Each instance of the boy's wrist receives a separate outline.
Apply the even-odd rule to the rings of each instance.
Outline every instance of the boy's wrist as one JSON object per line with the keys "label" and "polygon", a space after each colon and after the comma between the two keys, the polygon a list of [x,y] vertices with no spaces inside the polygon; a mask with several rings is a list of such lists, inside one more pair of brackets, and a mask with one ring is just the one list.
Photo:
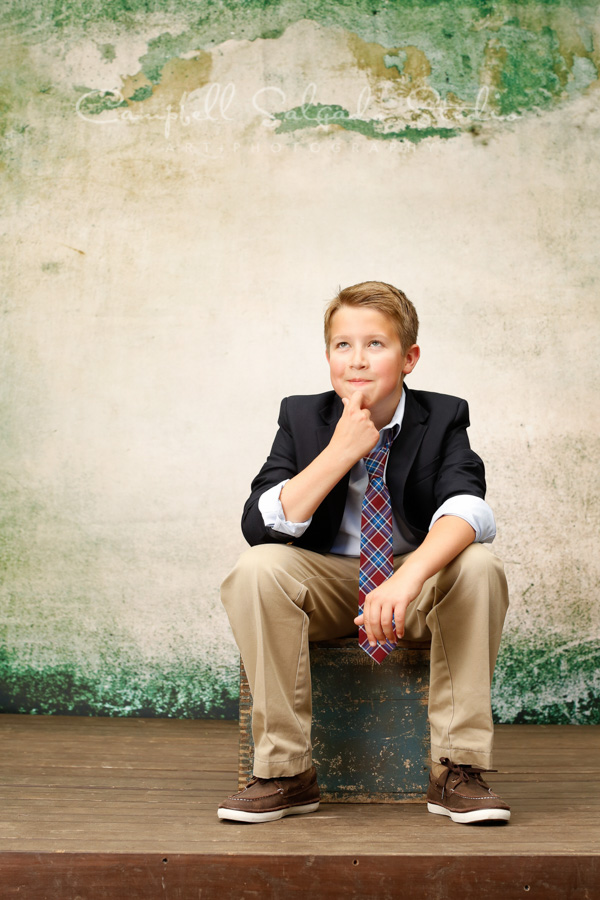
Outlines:
{"label": "boy's wrist", "polygon": [[428,571],[431,567],[429,561],[419,552],[421,548],[419,547],[411,553],[409,557],[395,573],[399,577],[423,584],[434,572]]}
{"label": "boy's wrist", "polygon": [[322,457],[328,469],[334,474],[338,476],[336,483],[349,472],[358,460],[347,450],[349,448],[337,447],[332,440],[322,452]]}

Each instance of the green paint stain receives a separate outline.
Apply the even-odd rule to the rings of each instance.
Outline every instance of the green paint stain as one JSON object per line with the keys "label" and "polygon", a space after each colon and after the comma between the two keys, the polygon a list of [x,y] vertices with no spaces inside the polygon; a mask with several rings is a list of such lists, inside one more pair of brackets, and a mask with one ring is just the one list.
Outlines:
{"label": "green paint stain", "polygon": [[501,63],[499,71],[497,106],[501,115],[508,115],[535,108],[547,108],[553,100],[559,97],[568,78],[567,65],[559,50],[559,42],[555,33],[551,28],[544,27],[537,33],[521,27],[517,19],[513,19],[498,31],[495,46],[500,55]]}
{"label": "green paint stain", "polygon": [[[544,108],[588,88],[598,77],[594,56],[593,28],[599,12],[578,0],[531,0],[520,4],[464,0],[459,4],[434,0],[398,0],[393,5],[373,0],[310,2],[306,0],[221,0],[218,4],[197,0],[108,0],[44,0],[24,12],[19,0],[8,0],[0,14],[0,19],[18,34],[34,27],[42,40],[44,32],[111,22],[125,32],[144,23],[149,15],[160,13],[172,26],[148,42],[139,73],[153,85],[160,84],[171,63],[194,51],[204,52],[210,72],[210,52],[226,41],[278,40],[293,23],[309,19],[323,27],[345,32],[360,69],[364,70],[372,83],[402,78],[433,91],[441,103],[474,107],[482,84],[493,86],[487,98],[486,116],[494,121]],[[416,141],[428,136],[452,137],[473,123],[451,121],[448,128],[438,117],[427,134],[407,120],[405,129],[387,129],[391,138]],[[14,107],[24,90],[24,81],[12,78],[16,96],[0,95],[0,126],[14,117]],[[346,130],[355,130],[375,139],[386,139],[377,123],[365,117],[363,126],[341,114],[338,124]],[[120,105],[113,97],[99,93],[87,101],[86,114],[95,115]],[[138,84],[130,99],[135,103],[150,98],[149,88]],[[99,44],[104,59],[115,59],[114,43]],[[186,77],[191,85],[197,75],[191,69]],[[18,59],[10,61],[12,72],[20,68]],[[295,130],[289,123],[279,131]]]}
{"label": "green paint stain", "polygon": [[[154,665],[129,663],[119,666],[105,662],[100,670],[95,671],[67,663],[37,667],[18,660],[14,654],[0,647],[0,713],[170,717],[177,718],[236,718],[238,707],[238,668],[216,672],[200,661],[191,661],[175,666],[165,662]],[[541,642],[532,637],[505,635],[495,671],[492,703],[495,722],[512,724],[600,724],[600,639],[576,643],[558,635]]]}
{"label": "green paint stain", "polygon": [[560,635],[552,635],[542,640],[537,636],[524,636],[517,634],[505,634],[495,671],[493,689],[493,708],[495,721],[504,723],[559,724],[600,724],[600,639],[571,641]]}
{"label": "green paint stain", "polygon": [[145,85],[136,89],[129,99],[130,101],[137,102],[141,102],[151,97],[153,92],[151,85]]}
{"label": "green paint stain", "polygon": [[315,104],[295,108],[273,115],[282,123],[276,128],[276,133],[286,133],[308,128],[313,128],[324,125],[337,125],[345,130],[359,133],[364,136],[381,140],[406,140],[416,143],[431,137],[453,137],[460,133],[458,129],[438,127],[420,128],[407,127],[398,131],[384,131],[382,123],[377,120],[365,120],[354,117],[345,108],[335,105],[327,105]]}
{"label": "green paint stain", "polygon": [[116,52],[114,44],[104,44],[99,47],[101,54],[102,58],[108,62],[112,62],[116,57]]}
{"label": "green paint stain", "polygon": [[566,86],[567,92],[571,95],[575,95],[580,93],[587,89],[598,77],[598,71],[591,59],[580,57],[575,57],[571,72],[572,78]]}
{"label": "green paint stain", "polygon": [[143,73],[150,82],[154,84],[160,83],[164,67],[170,61],[178,58],[182,55],[198,49],[198,35],[194,28],[179,35],[173,35],[168,32],[164,33],[148,42],[148,49],[146,54],[140,58]]}
{"label": "green paint stain", "polygon": [[99,115],[104,112],[128,106],[127,101],[121,100],[112,92],[99,91],[79,86],[78,90],[84,94],[84,98],[79,107],[80,113],[87,116],[94,115]]}
{"label": "green paint stain", "polygon": [[387,68],[396,68],[399,73],[403,73],[405,64],[407,60],[407,53],[403,51],[399,51],[394,55],[388,54],[384,54],[384,63]]}
{"label": "green paint stain", "polygon": [[18,660],[14,654],[0,647],[0,713],[21,713],[36,714],[192,718],[236,718],[238,711],[238,671],[215,672],[199,661],[190,660],[187,664],[176,666],[165,663],[150,666],[142,663],[117,666],[106,662],[98,672],[67,663],[37,667]]}
{"label": "green paint stain", "polygon": [[592,53],[594,49],[594,40],[593,35],[590,29],[586,25],[582,25],[577,28],[578,34],[581,40],[584,50],[588,53]]}
{"label": "green paint stain", "polygon": [[[34,4],[26,4],[19,0],[8,0],[3,5],[3,18],[8,19],[20,19],[28,13],[39,18],[49,18],[57,25],[63,27],[84,22],[97,21],[110,21],[128,24],[132,18],[160,13],[174,15],[183,12],[196,17],[205,17],[227,11],[248,12],[265,15],[275,12],[293,14],[298,18],[306,18],[310,14],[337,14],[366,18],[381,18],[390,15],[390,4],[384,0],[319,0],[244,0],[243,5],[237,0],[221,0],[217,3],[208,0],[39,0]],[[516,3],[499,3],[492,0],[461,0],[455,7],[471,10],[483,17],[492,15],[502,9],[514,10]],[[575,9],[589,7],[589,3],[578,0],[520,0],[518,6],[548,9],[564,6]],[[395,0],[392,11],[431,11],[442,5],[438,0]]]}

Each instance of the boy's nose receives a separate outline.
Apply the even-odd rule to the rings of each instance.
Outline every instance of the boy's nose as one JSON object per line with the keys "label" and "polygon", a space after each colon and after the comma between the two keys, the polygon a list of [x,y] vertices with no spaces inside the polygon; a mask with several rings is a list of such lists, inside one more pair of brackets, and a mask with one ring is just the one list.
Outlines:
{"label": "boy's nose", "polygon": [[362,348],[355,348],[352,357],[351,362],[351,366],[355,368],[363,368],[366,363],[364,354]]}

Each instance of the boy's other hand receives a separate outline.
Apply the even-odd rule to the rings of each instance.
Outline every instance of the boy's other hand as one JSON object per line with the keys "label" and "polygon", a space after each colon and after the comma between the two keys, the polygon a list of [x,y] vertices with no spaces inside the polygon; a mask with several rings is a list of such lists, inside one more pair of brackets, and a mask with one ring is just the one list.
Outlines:
{"label": "boy's other hand", "polygon": [[344,405],[343,413],[337,424],[330,445],[340,456],[348,461],[348,468],[352,467],[356,462],[366,456],[376,445],[379,439],[379,433],[371,418],[370,411],[362,407],[363,395],[360,391],[355,391],[350,398],[341,398]]}
{"label": "boy's other hand", "polygon": [[[403,637],[406,610],[409,605],[420,593],[427,579],[441,570],[475,540],[475,532],[472,526],[462,518],[452,515],[444,515],[436,521],[423,542],[394,573],[388,580],[366,595],[364,605],[364,614],[357,617],[354,621],[357,625],[364,625],[371,646],[386,638],[394,641]],[[396,639],[392,623],[394,616]]]}
{"label": "boy's other hand", "polygon": [[378,641],[383,643],[386,639],[394,643],[404,635],[404,626],[406,610],[409,605],[419,594],[423,586],[423,580],[399,569],[393,576],[378,587],[366,595],[362,614],[354,619],[355,624],[364,625],[367,637],[371,646],[375,646]]}

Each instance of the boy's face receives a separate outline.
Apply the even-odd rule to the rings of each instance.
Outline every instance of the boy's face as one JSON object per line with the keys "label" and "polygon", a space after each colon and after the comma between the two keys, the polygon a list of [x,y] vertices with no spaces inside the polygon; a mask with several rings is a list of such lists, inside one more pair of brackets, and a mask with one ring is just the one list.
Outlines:
{"label": "boy's face", "polygon": [[350,398],[357,390],[363,395],[362,407],[370,410],[374,424],[379,429],[389,423],[401,396],[404,375],[412,371],[419,358],[419,348],[415,344],[404,353],[394,324],[390,318],[377,310],[363,307],[342,306],[333,316],[331,322],[331,340],[326,354],[329,363],[332,386],[340,398]]}

